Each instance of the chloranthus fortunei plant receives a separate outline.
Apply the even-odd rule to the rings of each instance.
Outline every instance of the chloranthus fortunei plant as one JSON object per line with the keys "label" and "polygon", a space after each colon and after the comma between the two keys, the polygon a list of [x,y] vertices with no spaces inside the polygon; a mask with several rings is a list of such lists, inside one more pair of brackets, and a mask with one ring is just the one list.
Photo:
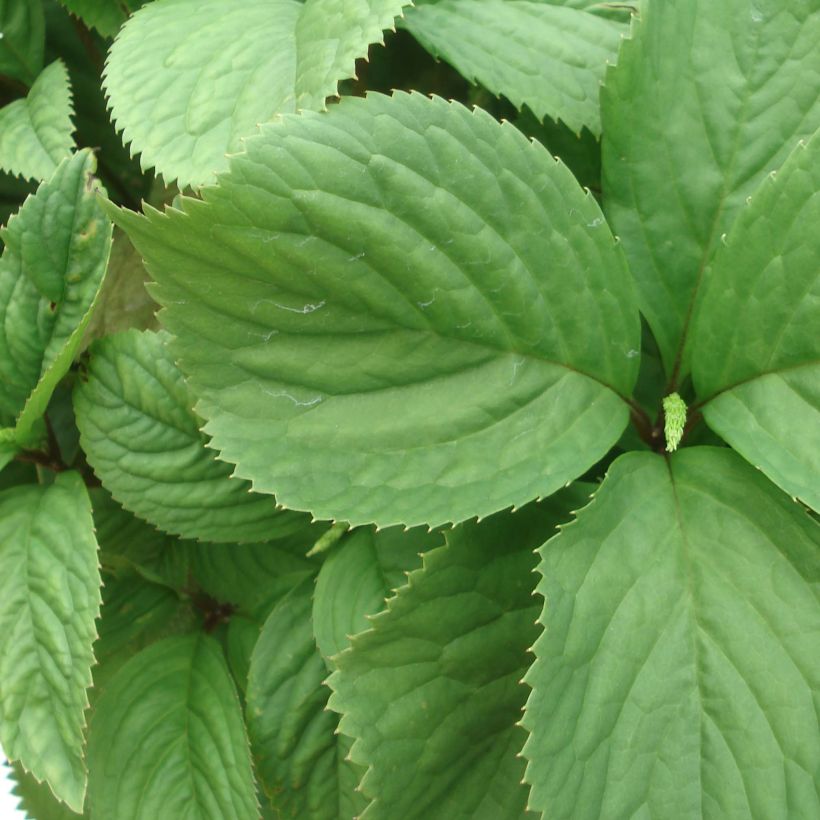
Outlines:
{"label": "chloranthus fortunei plant", "polygon": [[427,820],[549,818],[812,818],[820,816],[820,601],[820,0],[705,0],[611,3],[582,0],[245,0],[0,0],[0,180],[4,246],[0,268],[0,742],[12,766],[22,809],[34,820],[250,820],[254,818]]}

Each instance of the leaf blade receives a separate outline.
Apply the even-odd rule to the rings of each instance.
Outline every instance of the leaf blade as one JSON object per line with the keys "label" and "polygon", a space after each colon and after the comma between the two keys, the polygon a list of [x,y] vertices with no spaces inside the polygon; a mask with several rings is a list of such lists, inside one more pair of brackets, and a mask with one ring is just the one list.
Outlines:
{"label": "leaf blade", "polygon": [[818,575],[818,527],[802,510],[729,450],[703,447],[683,449],[666,461],[651,454],[630,454],[617,460],[591,505],[579,514],[577,521],[541,548],[539,592],[547,599],[543,619],[550,624],[535,646],[537,660],[526,678],[532,689],[523,723],[531,733],[525,749],[533,807],[559,818],[588,814],[613,817],[637,812],[710,816],[793,816],[816,811],[819,800],[810,772],[820,753],[812,703],[819,667],[811,646],[820,618],[816,583]]}
{"label": "leaf blade", "polygon": [[82,811],[87,778],[83,758],[86,692],[91,683],[92,644],[97,635],[94,623],[100,609],[100,581],[90,504],[79,474],[59,474],[52,485],[15,487],[0,493],[0,549],[4,570],[0,578],[0,703],[2,707],[0,739],[11,760],[18,760],[39,780],[47,780],[55,795],[75,811]]}
{"label": "leaf blade", "polygon": [[[190,378],[215,448],[261,491],[273,492],[287,508],[311,510],[317,517],[360,523],[433,525],[480,515],[556,491],[603,455],[627,423],[627,395],[636,377],[639,323],[624,262],[592,197],[582,193],[567,170],[510,126],[441,100],[401,95],[345,100],[331,112],[283,119],[250,144],[219,187],[205,191],[205,204],[185,203],[186,213],[114,214],[148,262],[181,365]],[[600,317],[600,322],[577,324],[578,313]],[[224,333],[224,315],[233,317],[233,332]],[[240,419],[231,407],[254,408]],[[248,277],[247,258],[260,274]],[[311,168],[325,169],[318,180]]]}

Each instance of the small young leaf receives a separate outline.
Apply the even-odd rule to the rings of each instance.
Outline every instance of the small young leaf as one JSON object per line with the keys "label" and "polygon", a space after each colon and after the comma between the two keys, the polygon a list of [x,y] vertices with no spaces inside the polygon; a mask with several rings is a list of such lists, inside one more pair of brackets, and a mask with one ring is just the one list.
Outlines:
{"label": "small young leaf", "polygon": [[29,179],[44,180],[51,176],[62,159],[70,155],[74,147],[71,94],[68,73],[62,61],[57,59],[40,74],[25,98],[13,101],[0,109],[0,170]]}
{"label": "small young leaf", "polygon": [[352,638],[352,648],[333,659],[339,670],[328,681],[334,692],[329,706],[342,714],[340,730],[356,739],[351,754],[353,761],[368,768],[360,787],[372,801],[363,817],[438,820],[471,820],[478,817],[514,819],[524,816],[527,794],[521,783],[524,766],[518,755],[526,734],[516,725],[527,693],[520,680],[529,663],[528,650],[537,635],[533,547],[553,533],[556,522],[568,517],[570,508],[588,496],[588,489],[579,486],[513,514],[505,511],[479,524],[466,523],[446,534],[447,545],[424,555],[424,568],[410,574],[408,581],[388,603],[388,610],[372,619],[372,628]]}
{"label": "small young leaf", "polygon": [[92,816],[122,820],[154,820],[161,817],[185,817],[194,820],[257,820],[259,815],[250,757],[237,694],[218,644],[211,638],[200,634],[165,639],[143,650],[120,669],[96,705],[89,733],[89,805]]}
{"label": "small young leaf", "polygon": [[594,500],[569,527],[541,548],[539,593],[544,597],[543,632],[535,647],[537,659],[525,678],[532,688],[523,723],[530,733],[525,749],[532,808],[558,820],[583,817],[764,817],[773,820],[817,816],[820,809],[815,775],[820,754],[820,730],[816,709],[820,664],[816,641],[820,624],[820,528],[803,510],[729,449],[700,447],[683,449],[670,457],[636,452],[617,459]]}
{"label": "small young leaf", "polygon": [[448,61],[463,75],[496,94],[504,94],[518,109],[525,105],[541,120],[548,116],[563,122],[577,134],[584,126],[594,134],[600,134],[599,91],[607,63],[615,61],[624,26],[580,10],[531,0],[438,0],[407,11],[403,24],[431,53]]}
{"label": "small young leaf", "polygon": [[217,459],[200,430],[202,424],[192,409],[195,401],[167,346],[167,334],[132,330],[94,343],[87,378],[76,385],[74,396],[76,416],[85,455],[104,485],[123,506],[168,533],[213,542],[265,541],[300,531],[310,522],[308,516],[278,509],[273,498],[251,492],[250,483],[231,477],[232,466]]}
{"label": "small young leaf", "polygon": [[197,395],[213,446],[261,491],[274,493],[284,506],[355,524],[438,524],[486,514],[554,492],[601,458],[620,435],[628,420],[627,397],[636,379],[640,325],[625,261],[592,197],[582,191],[565,167],[511,126],[445,101],[398,93],[393,97],[347,98],[326,114],[306,112],[265,127],[217,186],[203,191],[204,201],[182,200],[183,211],[114,214],[149,263],[166,324],[178,338],[172,348]]}
{"label": "small young leaf", "polygon": [[675,452],[683,436],[687,415],[687,406],[679,394],[673,392],[664,398],[662,402],[664,418],[664,434],[667,452]]}
{"label": "small young leaf", "polygon": [[666,369],[677,388],[689,370],[686,342],[697,292],[721,235],[731,226],[748,196],[768,173],[781,166],[799,137],[809,137],[820,125],[820,96],[817,92],[820,73],[820,2],[811,0],[688,0],[687,2],[644,2],[634,38],[625,42],[615,68],[608,73],[602,93],[604,205],[614,231],[622,240],[638,287],[642,309],[659,344]]}
{"label": "small young leaf", "polygon": [[61,473],[50,486],[19,486],[0,492],[0,702],[0,743],[11,760],[17,760],[39,780],[46,780],[56,796],[76,811],[82,811],[86,784],[86,771],[83,757],[86,692],[91,683],[92,643],[96,637],[95,620],[100,610],[100,581],[90,502],[81,478],[77,473]]}
{"label": "small young leaf", "polygon": [[241,149],[243,140],[279,112],[324,108],[326,97],[336,94],[339,80],[353,76],[355,59],[365,56],[369,44],[378,40],[408,0],[391,0],[243,0],[241,14],[233,0],[156,0],[134,15],[123,28],[109,53],[104,82],[115,122],[134,152],[140,152],[143,167],[154,167],[167,181],[195,187],[214,181],[215,174],[228,168],[227,156]]}
{"label": "small young leaf", "polygon": [[780,171],[765,180],[738,219],[710,270],[694,327],[693,378],[706,422],[727,442],[786,491],[820,511],[820,264],[820,131],[806,143],[798,145]]}
{"label": "small young leaf", "polygon": [[0,40],[0,73],[17,79],[27,84],[33,83],[43,66],[45,24],[41,0],[0,0],[0,32],[3,36]]}
{"label": "small young leaf", "polygon": [[16,435],[19,444],[27,443],[57,384],[68,370],[78,350],[105,272],[111,243],[111,224],[101,209],[97,196],[99,187],[93,177],[96,163],[91,151],[83,150],[64,160],[50,179],[39,187],[1,232],[5,247],[0,263],[0,412],[17,418]]}

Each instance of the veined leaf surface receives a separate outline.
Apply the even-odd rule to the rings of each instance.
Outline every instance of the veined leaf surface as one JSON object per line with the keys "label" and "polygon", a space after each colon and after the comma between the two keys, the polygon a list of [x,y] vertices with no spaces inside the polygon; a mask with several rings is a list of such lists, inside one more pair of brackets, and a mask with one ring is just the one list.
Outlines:
{"label": "veined leaf surface", "polygon": [[120,669],[96,705],[89,733],[89,805],[92,816],[130,820],[155,820],[160,817],[184,817],[193,820],[257,820],[259,814],[249,752],[238,697],[219,645],[209,636],[198,634],[164,639],[139,653]]}
{"label": "veined leaf surface", "polygon": [[534,647],[537,660],[525,678],[532,688],[523,723],[531,734],[524,750],[532,808],[552,818],[692,817],[717,818],[763,817],[775,820],[820,814],[816,775],[820,751],[820,728],[815,707],[820,689],[820,655],[816,650],[820,624],[820,528],[802,509],[729,449],[699,447],[680,450],[670,457],[635,452],[617,459],[593,501],[569,527],[541,548],[539,593],[546,599],[542,621],[547,627]]}
{"label": "veined leaf surface", "polygon": [[676,388],[690,369],[687,342],[697,292],[722,234],[731,226],[746,199],[768,173],[780,167],[800,137],[809,137],[820,125],[820,96],[817,92],[820,67],[820,0],[691,0],[687,2],[651,2],[643,6],[643,20],[635,27],[633,39],[625,42],[616,67],[608,73],[602,93],[604,207],[615,232],[622,240],[638,287],[642,309],[659,344],[666,369]]}
{"label": "veined leaf surface", "polygon": [[694,327],[693,377],[706,422],[726,441],[786,491],[820,511],[820,262],[820,132],[798,146],[779,172],[766,179],[738,219],[710,269]]}
{"label": "veined leaf surface", "polygon": [[214,188],[204,190],[204,202],[184,200],[184,211],[115,214],[149,264],[166,325],[178,337],[173,348],[196,393],[212,444],[259,491],[274,493],[283,506],[353,523],[438,524],[486,514],[554,492],[603,456],[628,423],[627,397],[636,379],[640,326],[625,262],[593,198],[582,191],[565,167],[509,125],[436,98],[401,94],[345,100],[325,115],[306,112],[266,127]]}
{"label": "veined leaf surface", "polygon": [[167,346],[167,334],[132,330],[94,343],[87,378],[75,388],[74,404],[84,452],[102,483],[123,506],[169,533],[212,542],[265,541],[303,529],[310,522],[307,516],[277,509],[273,498],[253,493],[248,482],[232,478],[232,466],[218,460],[200,431],[201,423],[191,408],[195,401]]}
{"label": "veined leaf surface", "polygon": [[0,41],[0,73],[17,79],[28,84],[34,82],[43,65],[45,25],[41,0],[0,0],[0,32],[4,33]]}
{"label": "veined leaf surface", "polygon": [[518,109],[525,105],[541,120],[548,116],[562,121],[576,133],[585,127],[595,134],[600,134],[599,91],[607,63],[615,62],[621,35],[627,30],[622,25],[577,9],[531,0],[438,0],[407,11],[403,25],[433,54],[446,60],[464,76],[497,94],[504,94]]}
{"label": "veined leaf surface", "polygon": [[329,705],[341,713],[340,730],[354,738],[351,760],[368,769],[360,786],[371,802],[362,817],[437,820],[509,820],[526,816],[527,793],[521,782],[525,766],[518,756],[526,734],[516,725],[527,694],[520,680],[529,663],[528,650],[537,635],[533,547],[553,532],[557,522],[569,517],[569,508],[589,495],[584,485],[514,513],[502,512],[479,524],[470,521],[445,534],[447,544],[424,555],[424,568],[413,572],[382,613],[371,618],[371,628],[352,638],[352,647],[333,658],[338,671],[328,681],[334,692]]}
{"label": "veined leaf surface", "polygon": [[83,752],[87,687],[91,685],[92,644],[96,637],[95,620],[100,610],[100,580],[90,503],[80,475],[68,472],[58,475],[53,484],[16,486],[0,493],[0,713],[0,743],[11,760],[17,760],[39,780],[46,780],[56,796],[76,811],[82,811],[86,785],[86,772]]}
{"label": "veined leaf surface", "polygon": [[326,708],[330,692],[323,684],[329,671],[317,648],[312,627],[313,580],[309,579],[294,589],[277,604],[267,619],[251,656],[247,693],[247,723],[260,780],[277,816],[305,820],[331,820],[359,815],[366,803],[355,789],[362,772],[346,759],[350,741],[337,733],[338,717]]}
{"label": "veined leaf surface", "polygon": [[195,187],[213,182],[215,174],[228,168],[227,154],[241,150],[243,138],[252,135],[259,124],[271,120],[277,113],[324,108],[326,98],[337,93],[338,81],[353,76],[355,59],[365,56],[370,43],[378,41],[408,0],[243,0],[240,14],[233,0],[155,0],[126,22],[109,53],[104,84],[111,103],[114,120],[135,153],[140,151],[143,167],[154,167],[167,181]]}
{"label": "veined leaf surface", "polygon": [[12,419],[17,417],[16,434],[18,442],[27,443],[36,422],[42,417],[56,385],[68,370],[78,350],[105,272],[111,243],[111,224],[103,212],[97,197],[99,186],[92,176],[97,163],[89,150],[83,150],[64,160],[51,178],[28,199],[2,232],[5,247],[0,264],[0,413]]}
{"label": "veined leaf surface", "polygon": [[0,109],[0,170],[29,179],[44,180],[51,176],[62,159],[69,156],[74,146],[71,95],[68,73],[62,61],[58,59],[41,72],[25,98],[13,101]]}

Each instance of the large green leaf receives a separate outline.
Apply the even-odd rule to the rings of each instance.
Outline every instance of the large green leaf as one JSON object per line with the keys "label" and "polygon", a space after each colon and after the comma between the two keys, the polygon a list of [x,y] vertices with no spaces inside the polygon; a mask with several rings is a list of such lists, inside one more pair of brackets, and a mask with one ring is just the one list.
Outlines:
{"label": "large green leaf", "polygon": [[820,0],[690,0],[686,2],[651,2],[632,39],[623,44],[617,67],[608,74],[602,94],[604,204],[614,230],[622,239],[638,286],[643,311],[660,346],[666,368],[676,387],[688,371],[687,339],[695,299],[715,248],[750,194],[769,171],[779,168],[800,137],[809,136],[820,124],[820,97],[817,92],[820,68]]}
{"label": "large green leaf", "polygon": [[251,657],[247,691],[247,723],[260,779],[269,800],[279,817],[297,820],[330,820],[358,816],[365,804],[361,796],[354,791],[361,772],[347,760],[349,741],[337,733],[338,717],[326,709],[330,691],[322,684],[329,673],[314,640],[311,617],[313,582],[308,579],[280,601],[266,620]]}
{"label": "large green leaf", "polygon": [[820,510],[820,263],[820,131],[808,143],[799,145],[777,175],[767,178],[738,219],[710,269],[694,326],[693,375],[706,421],[718,434],[786,491]]}
{"label": "large green leaf", "polygon": [[589,494],[574,488],[543,503],[531,505],[514,514],[505,511],[479,524],[467,523],[446,534],[447,545],[424,555],[424,568],[411,573],[407,582],[388,603],[387,611],[371,619],[371,629],[352,638],[352,648],[334,658],[339,671],[328,680],[334,692],[329,705],[342,714],[339,729],[355,739],[351,755],[354,762],[369,767],[360,788],[372,801],[363,817],[437,820],[511,820],[525,815],[526,790],[521,784],[525,766],[518,755],[526,734],[516,725],[527,694],[520,680],[529,663],[528,650],[537,635],[533,548],[551,534],[557,521],[569,516],[569,507]]}
{"label": "large green leaf", "polygon": [[153,820],[163,817],[184,817],[193,820],[257,820],[259,815],[249,752],[238,698],[218,643],[203,634],[164,639],[142,651],[122,667],[96,705],[89,732],[89,807],[93,817],[127,820]]}
{"label": "large green leaf", "polygon": [[277,509],[274,499],[251,492],[250,483],[232,478],[232,466],[217,459],[200,430],[201,422],[191,409],[195,400],[166,345],[167,335],[133,330],[94,343],[87,378],[77,384],[74,394],[75,412],[85,455],[104,485],[123,506],[169,533],[212,542],[264,541],[302,530],[310,520],[307,516]]}
{"label": "large green leaf", "polygon": [[306,112],[267,126],[215,187],[203,191],[205,202],[183,200],[184,212],[116,213],[160,285],[153,293],[164,306],[163,321],[179,337],[173,348],[196,393],[212,444],[257,490],[274,493],[284,506],[354,523],[437,524],[483,515],[554,492],[605,455],[628,422],[627,396],[637,375],[640,326],[625,262],[593,198],[582,191],[565,167],[511,126],[442,99],[400,94],[345,100],[325,114]]}
{"label": "large green leaf", "polygon": [[243,140],[279,112],[324,108],[326,97],[336,94],[339,80],[353,76],[355,59],[366,56],[368,44],[378,41],[408,0],[244,0],[240,11],[233,0],[155,0],[125,23],[110,52],[104,82],[116,124],[134,152],[140,152],[143,167],[153,167],[168,180],[195,187],[213,181],[215,174],[228,168],[227,154],[239,151]]}
{"label": "large green leaf", "polygon": [[542,621],[546,627],[535,647],[537,659],[526,679],[532,688],[523,723],[531,734],[525,748],[532,807],[552,818],[622,817],[778,818],[817,817],[820,813],[816,777],[820,756],[820,728],[815,704],[820,693],[820,599],[820,529],[804,511],[728,448],[690,448],[669,457],[632,453],[616,461],[591,505],[573,523],[541,549],[539,590],[546,600]]}
{"label": "large green leaf", "polygon": [[0,413],[17,419],[17,440],[27,444],[35,424],[45,412],[49,400],[58,382],[68,370],[77,352],[105,271],[111,244],[111,224],[101,209],[97,196],[99,187],[92,175],[96,165],[93,154],[85,149],[64,160],[51,178],[40,186],[36,194],[28,199],[1,234],[5,247],[0,264]]}
{"label": "large green leaf", "polygon": [[51,176],[62,159],[69,156],[74,146],[71,92],[68,73],[62,61],[58,60],[47,67],[38,77],[25,98],[13,101],[0,109],[0,170],[29,179],[44,180]]}
{"label": "large green leaf", "polygon": [[517,107],[528,106],[540,120],[547,116],[563,121],[577,133],[584,127],[596,134],[600,133],[599,91],[607,63],[615,61],[623,26],[580,10],[531,0],[441,0],[407,11],[404,25],[431,53],[446,60],[464,76],[497,94],[503,94]]}
{"label": "large green leaf", "polygon": [[86,690],[91,683],[92,644],[97,635],[94,622],[100,607],[100,580],[90,503],[79,474],[62,472],[49,486],[30,485],[11,488],[0,493],[0,702],[0,743],[10,759],[18,761],[39,780],[46,780],[56,796],[77,811],[82,811],[87,776],[83,759]]}
{"label": "large green leaf", "polygon": [[0,32],[3,36],[0,40],[0,73],[20,80],[28,84],[33,82],[42,68],[44,51],[44,18],[41,0],[0,0]]}

